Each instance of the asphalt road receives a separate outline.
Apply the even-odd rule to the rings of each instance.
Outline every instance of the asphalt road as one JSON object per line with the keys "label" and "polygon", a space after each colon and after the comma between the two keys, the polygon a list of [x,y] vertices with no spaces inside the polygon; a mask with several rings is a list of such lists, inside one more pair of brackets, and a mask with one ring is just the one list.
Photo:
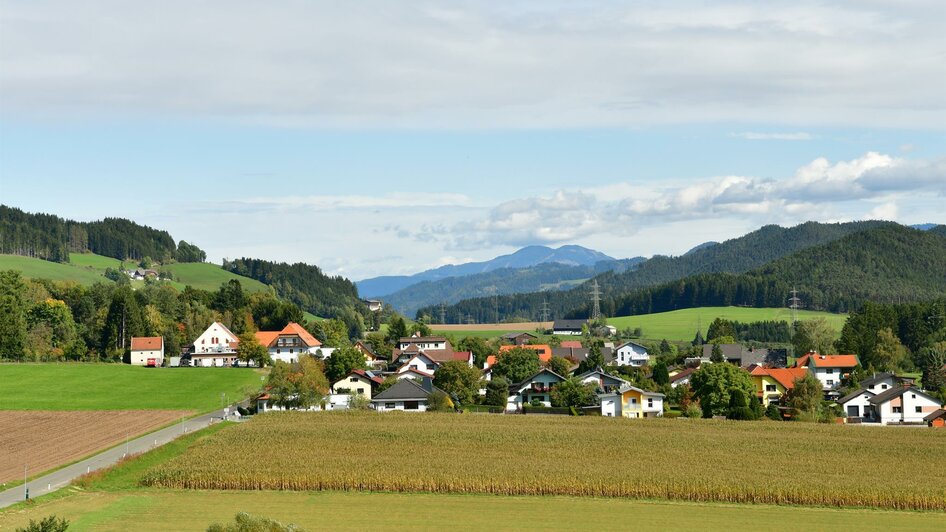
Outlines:
{"label": "asphalt road", "polygon": [[[25,484],[0,492],[0,509],[24,500],[27,486],[29,490],[29,497],[33,498],[50,493],[68,485],[76,478],[86,473],[108,467],[118,462],[127,454],[139,454],[167,443],[186,433],[205,428],[213,422],[219,422],[223,415],[223,409],[187,420],[129,441],[127,445],[120,445],[76,463],[53,472],[31,480]],[[230,412],[234,411],[236,407],[230,407]]]}

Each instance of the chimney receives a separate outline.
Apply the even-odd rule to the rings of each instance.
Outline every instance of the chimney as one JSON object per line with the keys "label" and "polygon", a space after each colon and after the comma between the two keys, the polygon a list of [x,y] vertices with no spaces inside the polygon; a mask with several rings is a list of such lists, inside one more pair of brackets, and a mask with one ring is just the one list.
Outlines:
{"label": "chimney", "polygon": [[433,388],[432,381],[430,377],[423,377],[421,385],[424,390],[429,393],[433,392]]}

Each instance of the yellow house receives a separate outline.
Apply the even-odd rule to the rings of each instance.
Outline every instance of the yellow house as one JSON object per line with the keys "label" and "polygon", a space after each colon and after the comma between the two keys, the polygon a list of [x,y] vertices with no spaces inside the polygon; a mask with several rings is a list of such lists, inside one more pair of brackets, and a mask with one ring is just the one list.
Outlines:
{"label": "yellow house", "polygon": [[662,416],[664,395],[656,392],[650,392],[628,385],[624,385],[616,392],[599,395],[601,406],[601,415],[608,417],[623,417],[634,418]]}
{"label": "yellow house", "polygon": [[750,372],[755,388],[757,397],[761,399],[763,406],[767,406],[772,403],[779,403],[784,395],[794,387],[794,382],[798,379],[804,378],[807,373],[807,369],[803,368],[770,368],[756,367]]}

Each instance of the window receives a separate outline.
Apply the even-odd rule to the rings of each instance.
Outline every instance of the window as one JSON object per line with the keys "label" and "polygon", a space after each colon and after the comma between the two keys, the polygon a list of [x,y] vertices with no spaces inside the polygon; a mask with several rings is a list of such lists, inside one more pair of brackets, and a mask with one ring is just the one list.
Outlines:
{"label": "window", "polygon": [[918,413],[922,413],[922,407],[920,406],[916,406],[915,408],[915,412]]}
{"label": "window", "polygon": [[912,395],[912,399],[916,399],[916,394],[910,394]]}
{"label": "window", "polygon": [[831,375],[835,374],[834,373],[834,369],[833,368],[830,368],[826,369],[826,374]]}
{"label": "window", "polygon": [[407,410],[418,410],[419,408],[419,402],[417,401],[405,401],[404,404],[404,409]]}
{"label": "window", "polygon": [[652,398],[648,398],[648,408],[652,408],[654,406],[653,404],[653,400]]}
{"label": "window", "polygon": [[766,389],[767,392],[776,392],[777,390],[777,386],[773,384],[767,384],[765,389]]}
{"label": "window", "polygon": [[387,402],[389,403],[385,403],[385,409],[394,409],[396,405],[392,402]]}
{"label": "window", "polygon": [[828,379],[826,382],[827,385],[829,386],[833,386],[834,384],[834,380]]}
{"label": "window", "polygon": [[350,377],[349,380],[349,382],[351,382],[355,383],[359,381],[360,380],[356,377]]}
{"label": "window", "polygon": [[884,384],[880,387],[884,390],[886,390],[888,387],[888,385]]}
{"label": "window", "polygon": [[359,388],[356,390],[357,394],[362,395],[364,392],[364,390],[360,388]]}
{"label": "window", "polygon": [[869,391],[870,390],[873,390],[875,387],[876,386],[872,384],[868,386]]}
{"label": "window", "polygon": [[902,413],[902,407],[898,406],[894,406],[893,409],[892,407],[893,413]]}

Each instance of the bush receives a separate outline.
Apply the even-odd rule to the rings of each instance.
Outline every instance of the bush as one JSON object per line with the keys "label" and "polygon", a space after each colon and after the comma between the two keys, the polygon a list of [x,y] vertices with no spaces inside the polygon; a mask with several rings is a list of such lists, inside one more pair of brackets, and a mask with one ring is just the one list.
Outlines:
{"label": "bush", "polygon": [[350,410],[367,410],[370,408],[371,402],[366,395],[362,394],[353,394],[350,399],[348,405]]}
{"label": "bush", "polygon": [[300,532],[304,530],[292,524],[284,525],[276,521],[266,518],[253,516],[242,511],[235,516],[235,521],[226,525],[218,524],[214,524],[207,528],[207,532]]}
{"label": "bush", "polygon": [[663,414],[663,417],[673,419],[681,417],[684,413],[680,411],[668,411]]}
{"label": "bush", "polygon": [[448,395],[441,390],[436,390],[428,396],[427,411],[454,411],[454,404]]}
{"label": "bush", "polygon": [[781,412],[778,407],[775,403],[770,403],[765,411],[765,416],[772,420],[779,421],[783,419]]}
{"label": "bush", "polygon": [[685,409],[684,415],[688,418],[700,418],[703,416],[703,412],[700,406],[696,403],[692,403]]}
{"label": "bush", "polygon": [[15,532],[64,532],[68,529],[69,521],[62,519],[57,519],[55,515],[51,515],[38,522],[31,520],[27,526],[23,528],[17,528]]}

